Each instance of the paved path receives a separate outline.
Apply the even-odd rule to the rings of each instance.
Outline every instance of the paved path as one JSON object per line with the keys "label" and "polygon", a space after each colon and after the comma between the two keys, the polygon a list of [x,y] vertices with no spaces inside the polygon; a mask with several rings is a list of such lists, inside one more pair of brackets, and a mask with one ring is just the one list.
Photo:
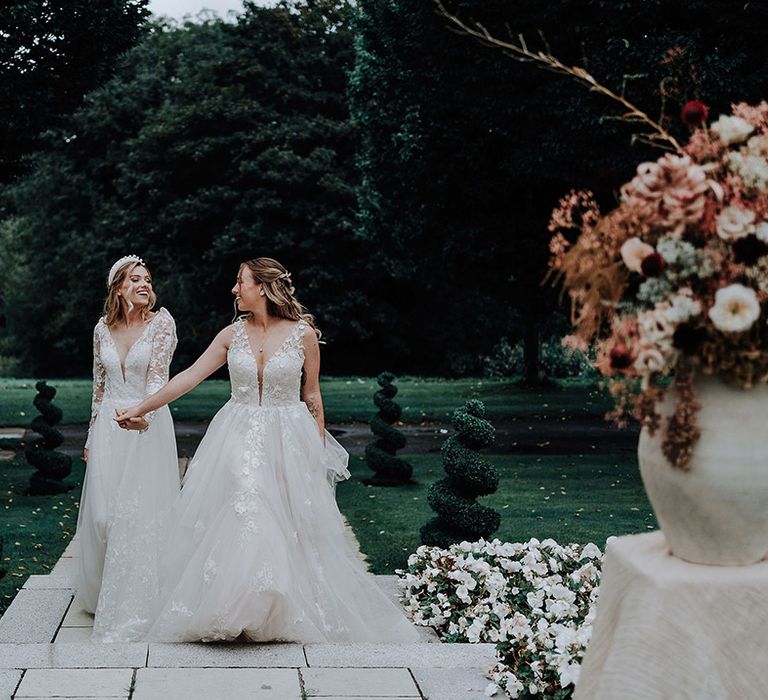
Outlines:
{"label": "paved path", "polygon": [[[383,700],[388,697],[403,700],[468,700],[484,698],[485,670],[494,664],[493,644],[440,644],[432,631],[422,627],[423,642],[415,644],[162,644],[158,643],[94,644],[89,641],[93,617],[73,608],[72,574],[77,564],[77,542],[72,542],[50,574],[30,577],[0,621],[0,700],[15,698],[91,698],[134,700],[304,700],[311,698],[327,700]],[[376,576],[377,583],[396,598],[395,576]]]}
{"label": "paved path", "polygon": [[[639,429],[636,425],[621,431],[599,417],[531,417],[517,419],[495,420],[496,442],[493,452],[514,454],[588,454],[615,452],[636,453]],[[454,431],[450,423],[425,422],[398,426],[409,440],[404,452],[410,454],[439,452],[442,444]],[[367,423],[329,424],[329,430],[352,455],[363,455],[365,447],[374,438]],[[208,421],[175,421],[175,427],[179,457],[191,457],[208,427]],[[72,455],[81,455],[88,425],[73,425],[58,426],[66,439],[60,450]],[[29,433],[31,439],[35,433]]]}

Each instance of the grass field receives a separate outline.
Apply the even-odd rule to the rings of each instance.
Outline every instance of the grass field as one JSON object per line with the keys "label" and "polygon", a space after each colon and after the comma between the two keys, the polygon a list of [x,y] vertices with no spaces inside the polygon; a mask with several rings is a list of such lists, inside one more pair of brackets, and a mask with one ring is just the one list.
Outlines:
{"label": "grass field", "polygon": [[[524,416],[559,416],[602,415],[610,405],[607,396],[590,382],[568,379],[557,386],[541,390],[521,390],[512,379],[469,378],[451,379],[404,377],[397,380],[399,391],[397,400],[403,409],[403,420],[410,422],[425,420],[444,420],[467,399],[478,398],[485,402],[489,418]],[[378,387],[374,378],[348,377],[323,378],[322,387],[328,422],[368,421],[376,410],[371,398]],[[172,405],[173,416],[180,420],[208,420],[229,398],[229,382],[225,380],[208,380]],[[37,412],[31,402],[36,394],[33,379],[0,379],[0,426],[26,426]],[[65,424],[89,422],[92,382],[84,379],[52,379],[48,382],[57,389],[56,404],[63,409]]]}
{"label": "grass field", "polygon": [[[635,461],[608,455],[537,456],[525,455],[487,455],[502,475],[498,492],[480,501],[500,511],[502,518],[500,529],[494,536],[507,541],[552,537],[560,542],[594,542],[602,548],[608,536],[640,532],[657,527],[642,486]],[[67,482],[77,486],[62,496],[34,497],[24,495],[32,469],[24,462],[0,462],[0,506],[3,510],[1,535],[4,544],[3,565],[9,572],[0,581],[0,613],[6,608],[29,574],[48,573],[74,534],[84,464],[78,459]],[[374,573],[389,573],[404,565],[408,555],[419,545],[419,528],[434,515],[426,501],[427,486],[445,475],[438,454],[408,456],[419,484],[393,488],[366,487],[360,479],[370,475],[370,470],[360,457],[350,459],[352,478],[337,487],[337,502],[352,526]]]}
{"label": "grass field", "polygon": [[0,613],[5,610],[28,576],[34,574],[46,574],[51,570],[75,532],[84,467],[84,463],[79,459],[74,461],[72,473],[65,481],[75,487],[67,493],[55,496],[24,496],[33,468],[23,460],[0,462],[0,537],[3,543],[3,553],[1,566],[8,571],[0,581]]}
{"label": "grass field", "polygon": [[[500,529],[493,536],[505,541],[526,541],[532,537],[541,539],[550,537],[562,543],[591,541],[604,549],[606,537],[656,529],[657,525],[641,483],[635,458],[618,460],[614,455],[533,456],[529,455],[487,455],[502,474],[497,492],[479,501],[500,511],[502,517]],[[351,459],[352,478],[337,487],[337,502],[355,531],[374,573],[391,573],[396,568],[404,566],[408,555],[419,545],[419,528],[434,515],[426,500],[428,485],[445,476],[438,454],[409,456],[418,484],[394,488],[367,487],[359,480],[371,474],[364,461],[358,457]]]}

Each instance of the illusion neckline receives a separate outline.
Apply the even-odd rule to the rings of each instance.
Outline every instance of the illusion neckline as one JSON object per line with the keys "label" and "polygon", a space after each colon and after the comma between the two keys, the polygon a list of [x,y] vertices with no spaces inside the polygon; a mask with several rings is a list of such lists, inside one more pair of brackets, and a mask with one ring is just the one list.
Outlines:
{"label": "illusion neckline", "polygon": [[254,351],[245,324],[245,318],[240,318],[239,320],[244,337],[245,344],[247,345],[248,352],[254,363],[256,370],[257,385],[259,404],[261,407],[263,396],[263,377],[267,367],[273,359],[283,352],[284,348],[304,322],[304,319],[299,319],[294,326],[271,355],[264,363],[263,368],[259,369],[258,357]]}
{"label": "illusion neckline", "polygon": [[119,348],[104,317],[101,318],[103,325],[117,355],[119,361],[123,383],[126,384],[126,367],[128,358],[133,350],[145,337],[148,331],[151,326],[165,308],[162,306],[146,324],[142,332],[139,336],[130,346],[126,353],[125,357],[121,359]]}

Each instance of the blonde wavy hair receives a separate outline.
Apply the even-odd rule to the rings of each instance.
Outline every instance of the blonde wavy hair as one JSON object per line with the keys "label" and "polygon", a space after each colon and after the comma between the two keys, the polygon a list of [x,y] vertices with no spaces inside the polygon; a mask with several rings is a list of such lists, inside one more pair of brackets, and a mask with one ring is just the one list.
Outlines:
{"label": "blonde wavy hair", "polygon": [[[107,326],[112,326],[122,321],[123,322],[127,320],[123,306],[118,295],[118,292],[125,278],[137,267],[144,267],[150,275],[151,279],[151,273],[147,265],[136,261],[128,261],[117,270],[112,284],[108,286],[107,296],[105,300],[103,311],[103,316]],[[150,291],[149,302],[142,310],[141,314],[143,321],[147,320],[150,312],[158,301],[154,291]]]}
{"label": "blonde wavy hair", "polygon": [[267,257],[259,257],[241,263],[240,270],[247,269],[251,274],[255,283],[261,283],[265,293],[268,314],[272,316],[296,321],[303,319],[314,329],[319,339],[322,335],[316,324],[315,318],[298,300],[295,295],[295,288],[292,283],[290,275],[285,267],[275,259]]}

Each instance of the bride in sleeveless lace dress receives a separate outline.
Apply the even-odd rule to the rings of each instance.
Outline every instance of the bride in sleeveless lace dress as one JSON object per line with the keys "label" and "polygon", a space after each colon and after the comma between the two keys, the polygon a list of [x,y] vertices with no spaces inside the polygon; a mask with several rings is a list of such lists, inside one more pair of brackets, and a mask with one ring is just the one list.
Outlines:
{"label": "bride in sleeveless lace dress", "polygon": [[94,368],[92,415],[84,457],[87,462],[77,526],[80,554],[76,585],[78,604],[86,611],[95,613],[93,639],[114,642],[138,637],[145,631],[158,594],[157,544],[162,516],[178,494],[180,485],[173,422],[167,406],[129,424],[132,430],[120,430],[113,420],[118,408],[156,392],[168,381],[170,360],[176,345],[175,323],[166,309],[151,313],[155,299],[148,270],[137,256],[128,256],[116,262],[109,274],[105,314],[96,325],[93,338]]}
{"label": "bride in sleeveless lace dress", "polygon": [[414,642],[419,635],[400,609],[382,592],[351,546],[335,501],[333,483],[348,477],[348,454],[325,429],[319,385],[319,345],[312,319],[296,301],[288,273],[278,261],[260,257],[241,266],[234,290],[240,310],[251,313],[223,330],[193,366],[173,378],[165,388],[119,416],[120,421],[141,416],[190,390],[224,363],[228,363],[232,396],[212,421],[184,477],[182,491],[173,507],[162,553],[160,602],[147,639],[168,642],[230,640],[313,642],[387,641]]}

